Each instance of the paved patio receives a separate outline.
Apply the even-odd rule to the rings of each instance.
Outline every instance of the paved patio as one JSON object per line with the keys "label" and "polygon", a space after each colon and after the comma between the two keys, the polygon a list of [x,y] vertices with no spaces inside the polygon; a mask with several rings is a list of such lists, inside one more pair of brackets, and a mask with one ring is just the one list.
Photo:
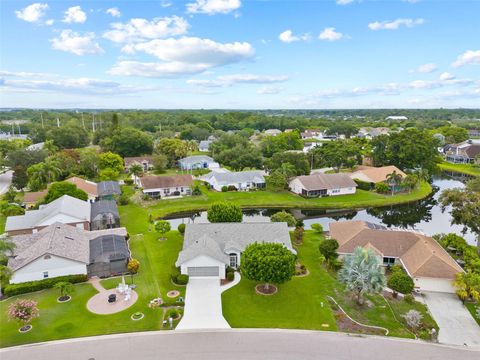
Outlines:
{"label": "paved patio", "polygon": [[[88,282],[92,284],[92,285],[99,293],[90,298],[87,303],[87,309],[93,313],[97,314],[106,315],[116,313],[124,310],[132,306],[138,299],[138,294],[132,289],[131,294],[130,300],[126,301],[124,299],[124,295],[116,292],[115,289],[106,290],[101,284],[99,278],[91,278]],[[108,303],[108,296],[111,294],[116,294],[117,298],[116,302],[112,303]]]}

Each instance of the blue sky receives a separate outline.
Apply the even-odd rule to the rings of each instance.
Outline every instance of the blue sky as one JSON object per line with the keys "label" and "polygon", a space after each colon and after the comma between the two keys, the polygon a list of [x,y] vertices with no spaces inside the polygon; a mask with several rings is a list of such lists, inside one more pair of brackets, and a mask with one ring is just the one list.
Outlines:
{"label": "blue sky", "polygon": [[69,108],[227,108],[246,109],[283,108],[395,108],[480,107],[480,1],[394,0],[376,1],[344,0],[276,1],[272,0],[102,1],[34,1],[0,0],[0,107]]}

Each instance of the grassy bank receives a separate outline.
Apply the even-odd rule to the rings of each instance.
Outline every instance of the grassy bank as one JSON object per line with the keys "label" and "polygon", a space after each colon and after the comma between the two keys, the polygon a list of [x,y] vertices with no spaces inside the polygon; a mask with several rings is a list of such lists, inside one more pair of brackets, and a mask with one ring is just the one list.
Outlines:
{"label": "grassy bank", "polygon": [[443,162],[438,165],[441,170],[444,171],[449,171],[456,172],[472,176],[479,177],[480,177],[480,166],[478,166],[471,164],[454,164],[446,162]]}
{"label": "grassy bank", "polygon": [[385,195],[362,190],[357,190],[356,194],[307,199],[287,191],[274,192],[269,190],[249,192],[218,192],[210,190],[203,186],[201,188],[203,195],[169,200],[158,200],[144,203],[148,210],[155,217],[162,217],[174,213],[188,211],[197,211],[206,210],[210,204],[220,201],[225,201],[237,204],[244,208],[264,208],[268,207],[277,208],[328,209],[354,209],[372,207],[376,207],[406,203],[422,199],[428,196],[432,190],[431,186],[426,182],[422,182],[418,188],[409,193],[405,193],[393,195]]}
{"label": "grassy bank", "polygon": [[468,302],[464,304],[468,310],[471,314],[472,316],[478,324],[480,327],[480,316],[477,312],[478,309],[480,309],[480,304],[477,304]]}

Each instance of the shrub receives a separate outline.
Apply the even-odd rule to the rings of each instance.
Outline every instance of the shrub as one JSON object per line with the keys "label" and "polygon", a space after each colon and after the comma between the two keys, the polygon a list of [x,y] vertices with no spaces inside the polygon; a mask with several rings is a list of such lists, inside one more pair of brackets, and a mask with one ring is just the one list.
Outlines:
{"label": "shrub", "polygon": [[73,275],[65,276],[58,277],[35,281],[26,282],[17,284],[11,284],[6,286],[4,290],[4,296],[13,296],[33,292],[54,287],[56,283],[61,282],[79,283],[87,281],[88,277],[86,276],[88,275],[81,274],[77,275]]}
{"label": "shrub", "polygon": [[202,194],[202,193],[199,186],[197,185],[196,185],[193,190],[192,193],[193,196],[198,196]]}
{"label": "shrub", "polygon": [[179,317],[179,315],[180,315],[178,310],[176,309],[170,309],[167,314],[167,318],[171,317],[171,318],[175,319]]}
{"label": "shrub", "polygon": [[318,223],[315,223],[311,225],[311,229],[312,229],[317,232],[319,233],[323,233],[324,231],[323,227],[322,225]]}
{"label": "shrub", "polygon": [[227,192],[228,191],[228,187],[226,186],[222,186],[221,191],[223,192]]}
{"label": "shrub", "polygon": [[413,304],[415,301],[415,299],[413,295],[411,294],[406,294],[404,297],[404,301],[409,304]]}
{"label": "shrub", "polygon": [[228,187],[228,191],[237,191],[237,188],[233,185],[229,185]]}
{"label": "shrub", "polygon": [[122,205],[128,205],[130,201],[129,196],[125,194],[121,194],[118,200],[119,204]]}
{"label": "shrub", "polygon": [[296,220],[293,215],[285,211],[281,211],[272,215],[270,218],[272,222],[286,222],[288,226],[288,227],[292,227],[296,225]]}
{"label": "shrub", "polygon": [[129,185],[129,186],[133,185],[133,179],[129,178],[128,178],[124,180],[125,185]]}
{"label": "shrub", "polygon": [[329,263],[333,260],[337,259],[338,255],[337,250],[339,246],[338,242],[334,239],[324,239],[319,245],[319,250],[320,252],[325,258]]}
{"label": "shrub", "polygon": [[389,191],[388,185],[382,182],[375,184],[375,191],[378,193],[388,193]]}
{"label": "shrub", "polygon": [[294,231],[294,236],[295,240],[297,243],[301,243],[303,241],[304,229],[303,227],[296,227]]}
{"label": "shrub", "polygon": [[23,215],[25,214],[25,210],[21,207],[17,205],[13,205],[13,204],[5,207],[2,212],[3,216],[8,217],[10,216]]}
{"label": "shrub", "polygon": [[369,191],[373,188],[372,187],[371,183],[362,181],[357,179],[354,179],[355,183],[359,186],[357,188],[362,190]]}
{"label": "shrub", "polygon": [[136,259],[133,258],[129,260],[127,264],[127,268],[130,273],[130,274],[134,274],[138,273],[140,266],[140,262]]}
{"label": "shrub", "polygon": [[233,281],[234,279],[234,272],[227,272],[226,275],[226,279],[229,281]]}
{"label": "shrub", "polygon": [[408,274],[403,271],[394,271],[388,279],[387,286],[393,290],[395,295],[396,291],[403,294],[408,294],[412,292],[414,288],[414,283],[412,279]]}
{"label": "shrub", "polygon": [[180,269],[174,266],[172,266],[171,273],[171,279],[175,284],[177,280],[177,278],[180,274]]}
{"label": "shrub", "polygon": [[188,284],[189,278],[189,276],[184,274],[177,275],[175,283],[179,285],[184,285]]}
{"label": "shrub", "polygon": [[179,224],[177,230],[178,228],[178,231],[182,234],[186,233],[185,232],[186,225],[184,223],[180,223],[182,224]]}
{"label": "shrub", "polygon": [[419,328],[422,324],[423,315],[418,311],[416,310],[410,310],[402,316],[405,320],[408,326],[409,327],[414,331]]}

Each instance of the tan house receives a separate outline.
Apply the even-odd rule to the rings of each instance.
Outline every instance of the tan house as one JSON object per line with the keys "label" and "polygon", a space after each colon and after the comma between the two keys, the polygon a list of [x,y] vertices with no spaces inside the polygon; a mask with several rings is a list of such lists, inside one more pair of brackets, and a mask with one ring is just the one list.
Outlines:
{"label": "tan house", "polygon": [[418,232],[398,230],[390,230],[383,226],[364,221],[340,221],[329,224],[330,236],[338,241],[339,246],[338,253],[342,256],[352,253],[356,247],[372,248],[382,259],[385,266],[400,264],[414,280],[415,286],[417,290],[455,293],[452,283],[458,273],[464,271],[449,254],[432,238]]}
{"label": "tan house", "polygon": [[354,179],[369,183],[373,183],[373,184],[382,182],[386,182],[389,175],[393,173],[394,171],[398,174],[403,178],[406,177],[406,174],[395,166],[391,165],[389,166],[378,167],[364,166],[358,166],[357,170],[349,175],[353,179]]}
{"label": "tan house", "polygon": [[45,197],[48,191],[46,190],[41,190],[43,191],[33,192],[27,192],[24,194],[24,198],[23,203],[25,206],[26,210],[33,208],[36,204],[39,201]]}
{"label": "tan house", "polygon": [[137,179],[138,186],[142,188],[143,193],[155,198],[163,198],[175,196],[176,197],[188,195],[191,195],[192,190],[193,178],[191,174],[182,174],[184,175],[162,176],[144,176]]}
{"label": "tan house", "polygon": [[97,190],[97,183],[90,181],[77,177],[72,177],[65,180],[65,181],[73,184],[77,186],[77,188],[82,190],[87,193],[89,200],[90,200],[94,201],[98,195]]}

